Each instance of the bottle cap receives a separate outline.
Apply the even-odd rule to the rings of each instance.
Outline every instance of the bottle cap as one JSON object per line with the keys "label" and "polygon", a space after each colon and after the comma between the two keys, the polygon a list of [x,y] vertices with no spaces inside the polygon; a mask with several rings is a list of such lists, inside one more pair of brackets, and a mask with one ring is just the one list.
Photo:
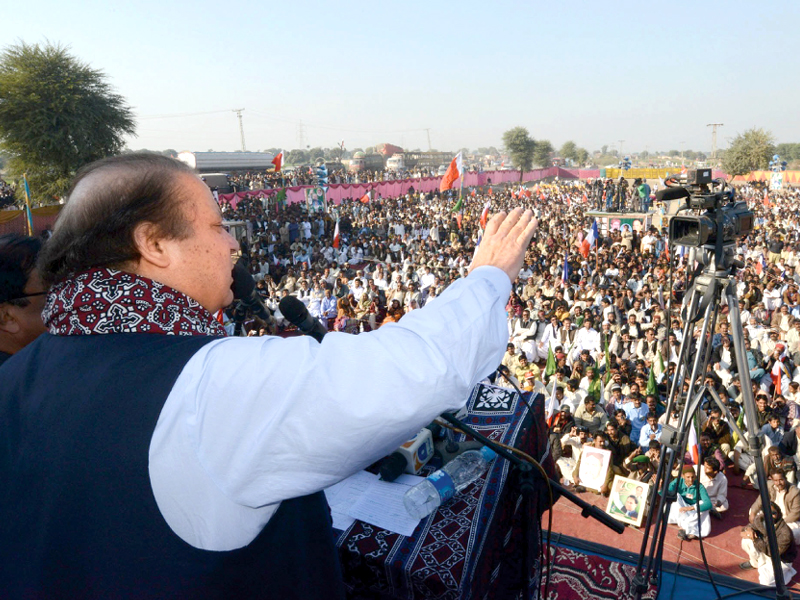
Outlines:
{"label": "bottle cap", "polygon": [[482,455],[488,462],[492,460],[497,456],[496,452],[487,446],[483,446],[480,450]]}

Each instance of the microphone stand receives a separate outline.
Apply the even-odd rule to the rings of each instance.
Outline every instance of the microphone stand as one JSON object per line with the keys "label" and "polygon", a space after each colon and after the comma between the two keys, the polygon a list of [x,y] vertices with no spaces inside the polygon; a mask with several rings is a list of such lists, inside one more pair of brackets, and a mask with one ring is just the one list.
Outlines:
{"label": "microphone stand", "polygon": [[[531,596],[530,587],[530,561],[531,557],[530,538],[532,531],[532,502],[535,491],[534,483],[537,475],[531,463],[522,459],[475,430],[458,419],[452,413],[443,413],[441,417],[492,450],[497,454],[510,462],[520,484],[520,492],[523,512],[522,517],[523,540],[522,563],[523,574],[522,579],[524,587],[523,594],[524,600],[530,600]],[[621,535],[624,531],[625,526],[608,515],[595,506],[585,501],[568,490],[558,482],[548,477],[546,483],[552,487],[556,492],[581,508],[581,516],[585,518],[592,517]]]}

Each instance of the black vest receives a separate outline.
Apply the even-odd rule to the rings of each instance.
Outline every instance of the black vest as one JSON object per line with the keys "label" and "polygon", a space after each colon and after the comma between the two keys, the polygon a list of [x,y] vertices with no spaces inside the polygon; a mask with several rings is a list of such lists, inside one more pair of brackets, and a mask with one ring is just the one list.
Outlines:
{"label": "black vest", "polygon": [[153,497],[148,470],[149,444],[162,407],[185,363],[212,337],[184,337],[144,334],[57,337],[45,335],[6,362],[0,370],[0,529],[0,598],[339,598],[344,597],[328,507],[322,492],[283,502],[261,533],[245,548],[221,552],[199,550],[182,541],[166,524]]}

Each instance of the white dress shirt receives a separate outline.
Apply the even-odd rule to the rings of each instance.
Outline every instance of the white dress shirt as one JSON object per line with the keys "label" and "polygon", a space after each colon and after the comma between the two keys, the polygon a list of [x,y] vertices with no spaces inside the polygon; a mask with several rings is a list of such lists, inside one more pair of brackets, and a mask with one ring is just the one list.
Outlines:
{"label": "white dress shirt", "polygon": [[374,332],[356,336],[330,332],[321,344],[309,337],[225,338],[208,343],[186,363],[163,407],[150,443],[149,470],[153,493],[163,517],[176,534],[194,547],[216,551],[240,548],[254,540],[284,500],[326,489],[392,451],[441,413],[463,407],[473,386],[499,365],[506,346],[505,305],[511,288],[508,276],[496,267],[481,267],[449,287],[436,302]]}

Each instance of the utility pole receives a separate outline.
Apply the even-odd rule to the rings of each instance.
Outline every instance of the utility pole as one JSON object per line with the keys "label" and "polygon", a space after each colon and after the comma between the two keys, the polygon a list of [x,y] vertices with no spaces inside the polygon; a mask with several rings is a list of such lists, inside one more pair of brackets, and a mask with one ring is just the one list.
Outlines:
{"label": "utility pole", "polygon": [[297,134],[298,148],[303,149],[305,148],[305,138],[304,127],[301,119],[297,127]]}
{"label": "utility pole", "polygon": [[712,147],[711,158],[716,160],[717,148],[717,128],[725,125],[722,123],[711,123],[706,125],[708,127],[712,127]]}
{"label": "utility pole", "polygon": [[425,128],[425,130],[427,133],[427,139],[429,148],[429,152],[432,152],[432,148],[430,136],[430,130],[429,128]]}
{"label": "utility pole", "polygon": [[619,155],[620,161],[623,157],[623,142],[624,144],[625,140],[618,140],[619,144]]}
{"label": "utility pole", "polygon": [[246,151],[245,139],[243,127],[242,112],[246,109],[242,108],[240,109],[234,109],[231,111],[236,113],[238,117],[241,141],[241,151],[244,152]]}

